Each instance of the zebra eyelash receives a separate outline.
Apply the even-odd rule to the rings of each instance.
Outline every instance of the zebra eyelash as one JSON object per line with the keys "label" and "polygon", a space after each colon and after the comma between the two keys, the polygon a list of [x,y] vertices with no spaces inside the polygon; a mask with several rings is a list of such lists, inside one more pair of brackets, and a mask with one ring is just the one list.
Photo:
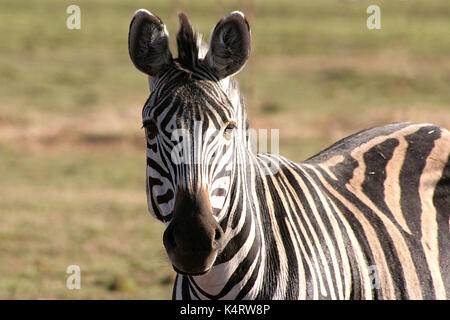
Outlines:
{"label": "zebra eyelash", "polygon": [[144,119],[142,123],[142,127],[140,128],[144,128],[151,124],[153,124],[156,122],[153,119],[149,118],[145,119]]}

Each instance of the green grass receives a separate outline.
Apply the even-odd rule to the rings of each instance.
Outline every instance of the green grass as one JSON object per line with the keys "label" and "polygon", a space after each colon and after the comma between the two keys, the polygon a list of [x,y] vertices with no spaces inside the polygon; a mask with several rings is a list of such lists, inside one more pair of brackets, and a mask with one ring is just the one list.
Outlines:
{"label": "green grass", "polygon": [[[210,30],[222,15],[238,9],[247,14],[252,28],[252,53],[247,66],[238,77],[248,109],[252,126],[258,128],[280,128],[280,153],[298,161],[309,157],[336,140],[361,129],[395,121],[424,121],[450,128],[450,36],[450,7],[447,0],[367,1],[320,0],[316,1],[257,0],[252,11],[248,1],[223,1],[221,9],[212,1],[164,1],[80,0],[76,2],[81,8],[81,30],[67,30],[66,25],[68,2],[45,0],[17,0],[0,5],[0,298],[101,298],[128,298],[161,299],[170,297],[174,274],[162,245],[163,226],[147,214],[144,182],[145,160],[145,144],[140,126],[140,110],[148,95],[147,78],[135,69],[129,59],[127,49],[128,26],[134,11],[145,7],[161,17],[169,28],[173,50],[178,27],[176,12],[181,8],[187,13],[196,29],[208,39]],[[80,265],[82,272],[82,289],[72,291],[65,288],[66,268],[72,264]],[[366,7],[375,3],[381,7],[382,30],[366,29]]]}

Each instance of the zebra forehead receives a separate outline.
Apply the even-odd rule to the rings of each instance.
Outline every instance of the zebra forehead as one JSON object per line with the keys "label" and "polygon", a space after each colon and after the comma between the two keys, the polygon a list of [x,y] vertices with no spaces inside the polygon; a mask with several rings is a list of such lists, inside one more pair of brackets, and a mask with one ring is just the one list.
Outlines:
{"label": "zebra forehead", "polygon": [[165,94],[160,94],[159,98],[152,95],[147,101],[143,109],[143,120],[150,119],[157,119],[161,117],[168,118],[172,118],[176,117],[185,121],[194,120],[200,121],[209,118],[213,118],[218,123],[223,123],[234,119],[235,110],[234,106],[227,93],[225,93],[219,84],[210,80],[190,80],[186,81],[179,81],[176,86],[171,86],[167,89]]}

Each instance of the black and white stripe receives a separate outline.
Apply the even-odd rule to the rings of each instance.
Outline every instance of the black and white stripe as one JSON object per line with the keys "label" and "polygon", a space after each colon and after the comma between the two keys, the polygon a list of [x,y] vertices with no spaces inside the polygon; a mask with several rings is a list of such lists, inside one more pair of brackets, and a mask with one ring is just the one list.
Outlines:
{"label": "black and white stripe", "polygon": [[[450,133],[444,129],[430,124],[399,123],[362,131],[340,141],[299,165],[278,155],[255,153],[249,145],[246,113],[233,74],[241,69],[248,55],[249,44],[237,44],[239,32],[249,27],[242,13],[235,12],[219,22],[212,34],[212,42],[235,37],[227,62],[220,61],[211,49],[199,54],[199,42],[185,16],[180,17],[182,25],[178,38],[179,57],[157,74],[149,73],[152,92],[143,110],[143,119],[147,134],[147,190],[149,211],[170,226],[176,195],[182,189],[194,194],[200,187],[207,190],[215,219],[223,231],[223,238],[212,268],[203,275],[177,274],[172,297],[176,299],[448,299],[450,292]],[[229,123],[236,124],[228,141],[222,136]],[[185,161],[174,161],[173,150],[182,150]],[[148,123],[157,126],[158,136],[152,137]],[[148,12],[138,11],[135,17],[147,15],[155,16]],[[174,137],[174,131],[184,129],[184,135]],[[229,26],[231,16],[240,27]],[[130,44],[132,60],[134,52]],[[228,73],[226,64],[231,63]]]}

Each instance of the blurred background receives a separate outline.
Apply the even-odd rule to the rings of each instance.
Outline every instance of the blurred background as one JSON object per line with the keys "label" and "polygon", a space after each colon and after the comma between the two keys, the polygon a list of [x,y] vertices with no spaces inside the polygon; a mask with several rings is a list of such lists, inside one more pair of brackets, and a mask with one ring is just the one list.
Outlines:
{"label": "blurred background", "polygon": [[[161,17],[168,27],[173,45],[178,28],[177,11],[186,11],[196,29],[208,39],[210,31],[218,20],[231,11],[240,10],[246,14],[252,29],[252,53],[248,64],[238,77],[245,99],[253,128],[280,128],[280,153],[296,161],[305,159],[337,140],[362,129],[397,121],[431,122],[450,129],[450,6],[447,0],[369,1],[321,0],[310,1],[264,0],[253,1],[157,0],[148,1],[100,0],[51,1],[47,0],[0,0],[0,299],[50,299],[113,298],[170,299],[174,274],[162,244],[163,225],[147,214],[145,191],[145,144],[140,115],[141,109],[149,94],[146,76],[135,69],[128,57],[127,44],[128,27],[133,14],[138,8],[146,8]],[[368,30],[366,7],[376,3],[381,9],[381,30]],[[73,3],[81,8],[81,30],[68,30],[66,8]],[[81,269],[81,290],[68,290],[66,268],[70,265],[79,265]]]}

